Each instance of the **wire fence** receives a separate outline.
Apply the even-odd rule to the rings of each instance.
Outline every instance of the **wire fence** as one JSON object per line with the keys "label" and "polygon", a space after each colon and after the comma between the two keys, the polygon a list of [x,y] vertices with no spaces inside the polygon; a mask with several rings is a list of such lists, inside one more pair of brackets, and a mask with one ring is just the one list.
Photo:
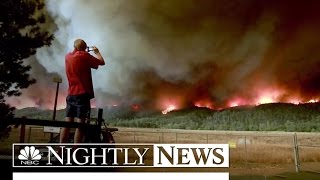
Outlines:
{"label": "wire fence", "polygon": [[[239,132],[217,131],[176,130],[160,129],[135,129],[121,128],[113,134],[116,143],[163,143],[192,144],[196,143],[203,144],[229,144],[230,150],[230,168],[242,168],[251,169],[267,167],[274,168],[285,167],[290,171],[305,171],[320,172],[320,133],[297,133],[275,132]],[[39,126],[27,126],[25,130],[26,130],[25,142],[30,143],[48,142],[50,138],[51,133],[47,133],[43,131],[43,127]],[[17,130],[15,137],[11,137],[14,139],[19,140],[18,134],[19,130]]]}
{"label": "wire fence", "polygon": [[171,130],[140,130],[121,130],[114,134],[116,142],[137,143],[189,143],[224,144],[228,143],[230,148],[230,167],[256,168],[269,166],[275,168],[280,165],[284,165],[291,170],[298,172],[302,170],[320,172],[320,133],[296,133],[274,132],[229,132],[223,131],[219,132],[215,131]]}

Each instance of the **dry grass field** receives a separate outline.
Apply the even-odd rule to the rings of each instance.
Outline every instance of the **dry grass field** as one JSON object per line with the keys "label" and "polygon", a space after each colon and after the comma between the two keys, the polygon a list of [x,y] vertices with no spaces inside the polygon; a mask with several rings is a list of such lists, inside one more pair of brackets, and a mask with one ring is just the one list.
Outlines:
{"label": "dry grass field", "polygon": [[[155,129],[147,129],[121,128],[119,132],[115,133],[116,142],[127,142],[132,143],[136,142],[141,143],[208,143],[212,144],[225,143],[230,143],[230,168],[234,169],[237,173],[242,171],[245,172],[249,172],[247,171],[259,173],[269,173],[278,172],[295,171],[293,143],[293,137],[294,133],[280,132],[242,132],[236,131],[232,132],[228,131],[207,131],[187,130]],[[301,169],[320,171],[320,133],[297,133],[299,149],[299,158],[301,166]]]}
{"label": "dry grass field", "polygon": [[[205,144],[208,143],[212,144],[225,143],[229,143],[230,147],[230,168],[225,171],[235,174],[270,174],[286,172],[293,172],[295,169],[294,162],[293,139],[294,133],[278,132],[253,132],[207,131],[185,130],[159,129],[125,128],[119,128],[120,131],[113,133],[116,143],[201,143]],[[297,133],[299,149],[299,159],[301,164],[300,169],[320,171],[320,133]],[[42,127],[30,127],[26,126],[26,133],[25,142],[36,143],[45,143],[49,141],[50,133],[44,133]],[[10,154],[12,143],[19,143],[20,128],[13,128],[9,138],[2,142],[0,148],[0,154]],[[202,169],[188,169],[188,171],[210,171],[212,169],[204,168]],[[168,171],[177,171],[180,169],[172,169]],[[131,169],[131,171],[139,171],[139,169]],[[157,171],[153,169],[152,171]]]}

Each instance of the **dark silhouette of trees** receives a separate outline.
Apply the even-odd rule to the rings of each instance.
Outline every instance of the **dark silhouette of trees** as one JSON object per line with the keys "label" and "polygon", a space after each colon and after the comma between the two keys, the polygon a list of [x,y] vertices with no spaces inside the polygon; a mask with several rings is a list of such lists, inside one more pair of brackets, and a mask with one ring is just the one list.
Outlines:
{"label": "dark silhouette of trees", "polygon": [[[14,108],[5,103],[5,97],[18,96],[21,94],[21,90],[36,82],[28,73],[31,68],[32,67],[24,62],[27,58],[36,53],[37,48],[44,46],[49,46],[51,41],[53,40],[53,35],[48,32],[44,27],[46,19],[43,0],[1,0],[0,3],[0,118],[5,118],[12,117]],[[0,121],[0,138],[7,127],[6,123]]]}

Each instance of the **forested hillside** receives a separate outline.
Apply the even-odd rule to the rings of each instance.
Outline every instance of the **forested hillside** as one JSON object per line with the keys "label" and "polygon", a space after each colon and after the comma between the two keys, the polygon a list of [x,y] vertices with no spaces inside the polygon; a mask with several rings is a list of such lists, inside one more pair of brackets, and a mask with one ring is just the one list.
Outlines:
{"label": "forested hillside", "polygon": [[[164,115],[159,112],[152,111],[146,112],[137,112],[129,110],[125,110],[125,108],[104,109],[104,118],[108,124],[112,126],[133,127],[156,128],[181,129],[210,130],[224,130],[247,131],[283,131],[314,132],[320,132],[320,104],[318,103],[302,104],[298,105],[282,103],[275,103],[271,104],[265,104],[253,107],[249,106],[245,106],[237,107],[216,111],[204,108],[193,108],[174,111]],[[29,118],[44,119],[52,119],[52,111],[48,110],[42,110],[35,108],[28,108],[15,111],[16,117],[25,116]],[[64,114],[64,110],[59,110],[57,113],[57,120],[63,120]],[[92,117],[96,117],[96,109],[92,109]]]}

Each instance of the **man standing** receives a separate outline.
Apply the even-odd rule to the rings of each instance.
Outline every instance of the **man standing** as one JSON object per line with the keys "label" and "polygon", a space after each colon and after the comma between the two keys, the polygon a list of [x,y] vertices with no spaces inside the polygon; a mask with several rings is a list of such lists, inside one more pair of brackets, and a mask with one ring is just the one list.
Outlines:
{"label": "man standing", "polygon": [[[68,81],[69,88],[68,89],[68,95],[66,99],[67,106],[66,109],[66,116],[65,121],[70,122],[75,122],[84,123],[89,114],[91,109],[90,105],[90,101],[94,96],[93,85],[92,81],[91,68],[96,69],[100,66],[106,65],[105,64],[104,60],[97,47],[94,46],[92,47],[96,57],[92,56],[86,51],[87,45],[85,41],[81,39],[74,40],[74,48],[73,52],[68,53],[65,57],[65,61],[66,73]],[[84,136],[84,130],[77,127],[74,138],[74,143],[82,143]],[[66,143],[70,132],[70,128],[62,128],[60,135],[60,143]]]}

